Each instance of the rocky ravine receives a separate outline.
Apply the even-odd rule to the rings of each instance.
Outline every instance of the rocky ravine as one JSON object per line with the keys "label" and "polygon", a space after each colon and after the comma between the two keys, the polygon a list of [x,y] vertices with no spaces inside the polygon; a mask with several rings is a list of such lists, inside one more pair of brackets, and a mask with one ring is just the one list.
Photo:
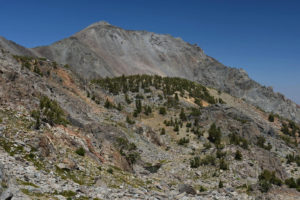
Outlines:
{"label": "rocky ravine", "polygon": [[[208,89],[198,84],[182,79],[164,78],[157,76],[135,76],[114,78],[87,82],[73,72],[69,68],[46,59],[14,56],[5,49],[0,49],[0,177],[1,184],[0,199],[168,199],[299,199],[300,177],[299,141],[300,127],[291,121],[275,116],[274,123],[268,120],[269,114],[249,104],[241,99],[213,89]],[[291,182],[290,178],[294,178],[296,186]]]}

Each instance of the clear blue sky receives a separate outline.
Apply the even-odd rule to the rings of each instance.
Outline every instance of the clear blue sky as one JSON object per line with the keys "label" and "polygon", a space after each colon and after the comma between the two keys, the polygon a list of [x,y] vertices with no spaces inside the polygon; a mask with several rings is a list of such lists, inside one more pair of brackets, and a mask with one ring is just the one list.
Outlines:
{"label": "clear blue sky", "polygon": [[294,0],[182,0],[112,0],[106,1],[94,0],[0,0],[0,35],[27,47],[32,47],[40,45],[46,45],[63,38],[67,37],[93,23],[101,20],[105,20],[114,25],[133,30],[146,30],[159,33],[166,33],[179,37],[192,44],[196,43],[208,54],[228,66],[240,68],[244,68],[253,79],[267,86],[273,86],[275,90],[280,92],[300,104],[300,0]]}

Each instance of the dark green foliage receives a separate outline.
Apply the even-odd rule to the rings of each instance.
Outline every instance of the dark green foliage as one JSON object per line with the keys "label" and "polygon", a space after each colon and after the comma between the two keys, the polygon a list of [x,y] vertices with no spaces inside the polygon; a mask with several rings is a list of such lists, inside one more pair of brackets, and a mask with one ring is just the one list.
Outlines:
{"label": "dark green foliage", "polygon": [[110,93],[117,94],[121,92],[125,93],[129,91],[137,93],[139,92],[140,88],[142,88],[147,91],[150,89],[148,89],[151,85],[157,89],[162,90],[165,96],[173,96],[174,101],[178,102],[178,95],[175,94],[179,91],[182,95],[186,90],[190,96],[196,99],[202,99],[213,104],[217,102],[209,93],[207,89],[203,86],[199,84],[185,79],[172,77],[163,77],[155,75],[156,76],[144,75],[134,75],[130,76],[124,76],[94,80],[91,82],[97,84],[103,88],[108,90]]}
{"label": "dark green foliage", "polygon": [[295,122],[289,120],[288,123],[289,124],[287,124],[283,122],[282,125],[281,131],[285,134],[290,136],[294,136],[292,137],[296,136],[297,131],[298,132],[300,133],[300,129],[296,124]]}
{"label": "dark green foliage", "polygon": [[178,94],[176,93],[175,93],[175,98],[174,96],[175,100],[176,101],[178,102],[179,100]]}
{"label": "dark green foliage", "polygon": [[[297,184],[294,178],[290,178],[285,180],[285,184],[290,188],[297,188]],[[300,188],[300,185],[299,186]]]}
{"label": "dark green foliage", "polygon": [[257,146],[262,147],[260,148],[264,148],[265,138],[263,136],[259,136],[257,139]]}
{"label": "dark green foliage", "polygon": [[166,133],[165,128],[162,128],[160,133],[161,135],[165,135]]}
{"label": "dark green foliage", "polygon": [[274,118],[275,118],[273,113],[271,113],[268,118],[268,119],[270,122],[274,122]]}
{"label": "dark green foliage", "polygon": [[40,111],[38,110],[33,110],[31,113],[31,117],[32,117],[36,120],[35,125],[35,129],[39,130],[37,129],[39,129],[41,124],[40,119]]}
{"label": "dark green foliage", "polygon": [[206,149],[210,149],[211,147],[211,143],[208,142],[204,144],[204,148]]}
{"label": "dark green foliage", "polygon": [[65,63],[64,68],[65,68],[69,69],[70,67],[70,65],[66,64]]}
{"label": "dark green foliage", "polygon": [[218,102],[221,104],[226,104],[221,97],[220,99],[219,97]]}
{"label": "dark green foliage", "polygon": [[261,180],[260,182],[259,180],[259,184],[260,188],[259,188],[261,192],[265,193],[269,191],[270,190],[272,186],[269,182],[265,180]]}
{"label": "dark green foliage", "polygon": [[296,156],[292,154],[288,154],[286,157],[287,161],[287,164],[289,164],[293,162],[295,162],[299,167],[300,165],[300,156],[298,155]]}
{"label": "dark green foliage", "polygon": [[200,160],[200,165],[211,165],[215,166],[216,164],[216,158],[212,155],[206,155],[205,157]]}
{"label": "dark green foliage", "polygon": [[69,190],[65,191],[63,191],[58,194],[63,196],[66,197],[68,198],[66,199],[73,199],[70,197],[74,197],[77,193],[73,191]]}
{"label": "dark green foliage", "polygon": [[125,100],[127,104],[131,104],[132,102],[128,96],[128,94],[125,94]]}
{"label": "dark green foliage", "polygon": [[40,69],[37,65],[34,65],[33,73],[34,72],[38,74],[38,75],[43,76],[43,74]]}
{"label": "dark green foliage", "polygon": [[120,137],[118,138],[117,139],[117,146],[121,149],[130,150],[128,151],[135,150],[136,150],[137,147],[136,146],[134,143],[129,143],[127,139]]}
{"label": "dark green foliage", "polygon": [[200,192],[205,192],[207,190],[204,186],[200,186],[199,189]]}
{"label": "dark green foliage", "polygon": [[160,107],[159,112],[159,114],[164,115],[166,115],[166,108],[164,107]]}
{"label": "dark green foliage", "polygon": [[235,153],[235,160],[242,160],[242,155],[240,151],[238,149]]}
{"label": "dark green foliage", "polygon": [[110,168],[106,170],[108,171],[107,172],[111,174],[113,174],[113,170],[114,169]]}
{"label": "dark green foliage", "polygon": [[151,114],[152,112],[152,108],[149,106],[145,106],[144,109],[144,114],[147,115]]}
{"label": "dark green foliage", "polygon": [[137,152],[130,152],[130,153],[126,155],[126,159],[128,162],[128,163],[132,165],[136,163],[136,161],[140,158],[140,154]]}
{"label": "dark green foliage", "polygon": [[29,56],[25,56],[13,55],[14,58],[18,61],[22,62],[22,63],[27,61],[31,61],[35,58]]}
{"label": "dark green foliage", "polygon": [[135,104],[136,102],[136,110],[135,110],[137,114],[141,113],[142,111],[142,103],[140,99],[136,99]]}
{"label": "dark green foliage", "polygon": [[[22,69],[26,68],[41,76],[43,76],[43,74],[38,64],[42,62],[40,61],[45,61],[45,58],[39,58],[35,57],[23,56],[14,55],[13,57],[19,62],[21,63],[22,67]],[[50,71],[46,72],[50,75]]]}
{"label": "dark green foliage", "polygon": [[113,107],[113,104],[107,99],[109,98],[107,98],[104,105],[105,108],[109,109]]}
{"label": "dark green foliage", "polygon": [[118,102],[117,110],[121,111],[123,108],[121,104],[119,103]]}
{"label": "dark green foliage", "polygon": [[136,163],[136,161],[140,159],[140,154],[136,151],[137,149],[136,145],[134,143],[130,143],[126,138],[119,137],[116,141],[117,142],[116,146],[119,150],[121,155],[124,156],[129,164],[132,165]]}
{"label": "dark green foliage", "polygon": [[245,139],[241,137],[237,134],[235,133],[233,133],[229,135],[230,143],[231,144],[237,145],[240,146],[245,149],[248,149],[248,141]]}
{"label": "dark green foliage", "polygon": [[257,146],[258,146],[267,150],[271,150],[272,148],[272,146],[269,142],[268,145],[265,145],[265,141],[266,141],[264,137],[262,136],[258,136],[257,141]]}
{"label": "dark green foliage", "polygon": [[223,183],[220,179],[218,186],[219,188],[223,188]]}
{"label": "dark green foliage", "polygon": [[160,169],[161,165],[159,162],[158,164],[154,165],[149,164],[149,165],[144,167],[145,169],[151,173],[155,173]]}
{"label": "dark green foliage", "polygon": [[177,143],[179,145],[184,145],[188,143],[189,143],[189,139],[184,137],[180,139]]}
{"label": "dark green foliage", "polygon": [[131,124],[135,124],[135,121],[129,118],[131,117],[127,116],[126,119],[126,121],[127,123],[133,125]]}
{"label": "dark green foliage", "polygon": [[282,185],[282,181],[278,178],[276,177],[275,172],[276,171],[271,172],[268,170],[263,170],[261,174],[260,174],[258,178],[259,180],[260,190],[263,192],[268,192],[268,191],[272,186],[272,184],[280,186]]}
{"label": "dark green foliage", "polygon": [[201,162],[200,157],[197,156],[193,158],[190,160],[190,167],[193,168],[198,168],[200,165],[201,164],[200,160]]}
{"label": "dark green foliage", "polygon": [[247,140],[243,138],[242,138],[241,142],[242,142],[240,146],[244,149],[248,149],[248,140]]}
{"label": "dark green foliage", "polygon": [[[65,115],[63,111],[56,101],[50,99],[46,96],[44,96],[40,98],[40,115],[43,121],[44,121],[52,125],[56,124],[60,124],[65,126],[68,122],[65,117]],[[39,115],[37,114],[39,113],[35,113],[35,116]]]}
{"label": "dark green foliage", "polygon": [[266,151],[267,150],[271,150],[272,148],[272,146],[269,142],[267,146],[265,146]]}
{"label": "dark green foliage", "polygon": [[30,62],[32,62],[34,58],[33,57],[23,56],[14,55],[13,57],[19,62],[21,62],[22,66],[23,69],[24,67],[30,70],[31,70],[31,66]]}
{"label": "dark green foliage", "polygon": [[219,148],[216,153],[216,157],[219,158],[224,158],[226,156],[226,152],[222,152]]}
{"label": "dark green foliage", "polygon": [[134,109],[133,117],[138,117],[138,113],[139,114],[136,109],[135,111]]}
{"label": "dark green foliage", "polygon": [[194,108],[192,108],[192,110],[191,115],[195,117],[197,117],[201,115],[201,113],[200,109]]}
{"label": "dark green foliage", "polygon": [[52,65],[54,69],[57,69],[57,63],[56,62],[52,62]]}
{"label": "dark green foliage", "polygon": [[173,130],[176,132],[179,132],[179,127],[177,123],[176,125],[175,125]]}
{"label": "dark green foliage", "polygon": [[221,141],[221,131],[219,127],[217,128],[215,124],[216,123],[213,123],[210,128],[208,132],[209,133],[208,140],[213,143],[217,145],[219,145]]}
{"label": "dark green foliage", "polygon": [[189,123],[186,123],[186,127],[189,128],[193,127],[192,126],[191,122],[187,122]]}
{"label": "dark green foliage", "polygon": [[144,93],[150,93],[151,91],[151,89],[149,88],[145,88],[144,91]]}
{"label": "dark green foliage", "polygon": [[286,135],[281,135],[280,137],[288,146],[293,147],[297,146],[297,142],[296,139],[290,136]]}
{"label": "dark green foliage", "polygon": [[197,137],[198,139],[202,138],[200,137],[203,136],[204,131],[200,131],[199,127],[194,127],[191,129],[191,133],[192,131]]}
{"label": "dark green foliage", "polygon": [[81,156],[84,156],[85,154],[85,150],[81,147],[79,148],[75,151],[76,153],[77,154]]}
{"label": "dark green foliage", "polygon": [[298,187],[300,187],[300,176],[296,181]]}
{"label": "dark green foliage", "polygon": [[202,104],[202,102],[199,98],[195,98],[194,103],[198,105],[200,107],[204,106]]}
{"label": "dark green foliage", "polygon": [[229,169],[229,165],[228,164],[224,159],[223,157],[221,160],[220,158],[220,164],[219,165],[220,169],[224,170],[228,170]]}
{"label": "dark green foliage", "polygon": [[158,94],[158,96],[159,100],[163,100],[163,96],[160,94]]}
{"label": "dark green foliage", "polygon": [[290,133],[288,125],[286,123],[282,123],[282,127],[281,130],[284,134],[289,135],[290,135]]}
{"label": "dark green foliage", "polygon": [[141,94],[137,94],[135,98],[138,99],[142,100],[143,98],[144,100],[144,96]]}
{"label": "dark green foliage", "polygon": [[179,116],[181,117],[179,118],[183,121],[186,121],[187,119],[186,114],[185,116],[184,108],[181,108],[181,111]]}

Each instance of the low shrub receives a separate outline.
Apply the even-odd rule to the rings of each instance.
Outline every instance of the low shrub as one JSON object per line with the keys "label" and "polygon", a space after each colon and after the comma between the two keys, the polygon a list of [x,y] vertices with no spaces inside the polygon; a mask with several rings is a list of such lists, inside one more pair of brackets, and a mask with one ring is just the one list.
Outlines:
{"label": "low shrub", "polygon": [[76,153],[77,154],[81,156],[84,156],[85,154],[85,150],[81,147],[79,148],[75,151]]}
{"label": "low shrub", "polygon": [[180,139],[177,143],[179,145],[184,145],[188,143],[189,143],[189,139],[184,137]]}

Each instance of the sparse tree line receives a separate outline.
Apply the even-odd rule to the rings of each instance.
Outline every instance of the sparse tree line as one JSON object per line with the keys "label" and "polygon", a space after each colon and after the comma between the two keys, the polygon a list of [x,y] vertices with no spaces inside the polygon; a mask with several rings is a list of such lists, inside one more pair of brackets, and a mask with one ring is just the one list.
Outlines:
{"label": "sparse tree line", "polygon": [[[50,70],[45,71],[40,68],[47,62],[48,63],[47,66],[51,66],[53,69],[57,69],[58,65],[57,63],[53,61],[54,62],[47,61],[47,59],[46,58],[36,57],[25,56],[13,55],[13,56],[21,65],[22,69],[26,69],[25,68],[39,75],[40,76],[45,76],[43,75],[50,76]],[[70,68],[70,65],[66,64],[65,63],[64,68]]]}
{"label": "sparse tree line", "polygon": [[199,84],[185,79],[172,77],[163,77],[156,75],[153,76],[149,75],[138,75],[124,76],[125,75],[118,77],[93,80],[92,83],[96,84],[105,89],[114,95],[121,93],[127,94],[129,92],[135,93],[139,93],[143,91],[146,94],[152,91],[151,87],[153,87],[157,90],[162,90],[163,94],[162,98],[167,98],[174,95],[174,102],[179,101],[178,93],[182,97],[188,93],[189,97],[193,97],[195,100],[195,104],[198,100],[198,104],[202,104],[200,100],[204,100],[212,104],[219,102],[221,100],[217,100],[209,94],[208,90],[203,86]]}

